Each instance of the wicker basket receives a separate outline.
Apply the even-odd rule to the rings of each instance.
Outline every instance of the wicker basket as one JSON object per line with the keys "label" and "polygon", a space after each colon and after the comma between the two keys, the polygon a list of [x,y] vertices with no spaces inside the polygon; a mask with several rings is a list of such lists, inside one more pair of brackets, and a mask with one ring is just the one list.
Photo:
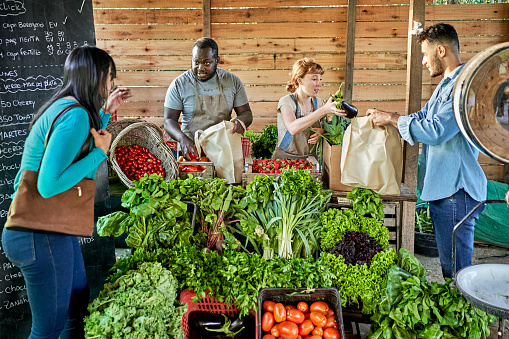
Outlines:
{"label": "wicker basket", "polygon": [[178,178],[178,165],[176,160],[172,153],[170,148],[164,141],[162,131],[157,125],[147,122],[138,122],[132,124],[121,130],[111,144],[109,157],[112,168],[117,174],[121,181],[128,187],[134,187],[131,181],[121,170],[116,159],[114,149],[120,146],[128,146],[137,144],[146,148],[155,156],[160,160],[166,174],[164,180],[167,181]]}

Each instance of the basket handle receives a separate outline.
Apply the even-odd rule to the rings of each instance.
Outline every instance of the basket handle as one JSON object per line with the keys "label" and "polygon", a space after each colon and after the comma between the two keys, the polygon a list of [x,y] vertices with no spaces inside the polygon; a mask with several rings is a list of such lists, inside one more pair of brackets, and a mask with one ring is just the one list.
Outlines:
{"label": "basket handle", "polygon": [[202,158],[201,157],[202,148],[199,140],[199,136],[202,132],[203,134],[203,130],[197,130],[195,133],[194,137],[195,147],[197,150],[198,154],[198,158]]}

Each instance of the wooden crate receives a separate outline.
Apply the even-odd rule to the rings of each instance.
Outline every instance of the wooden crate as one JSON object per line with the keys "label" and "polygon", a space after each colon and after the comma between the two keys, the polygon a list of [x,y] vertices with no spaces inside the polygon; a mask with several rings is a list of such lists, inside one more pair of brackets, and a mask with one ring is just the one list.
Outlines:
{"label": "wooden crate", "polygon": [[215,176],[215,168],[212,162],[199,162],[187,161],[185,162],[178,162],[178,165],[205,165],[206,167],[206,172],[183,172],[179,171],[179,178],[184,180],[188,178],[188,174],[192,174],[194,178],[195,177],[201,177],[205,179],[210,178],[214,178]]}
{"label": "wooden crate", "polygon": [[[253,159],[249,156],[245,158],[245,166],[244,171],[242,175],[242,186],[245,188],[250,182],[254,180],[255,176],[259,175],[262,176],[271,176],[275,177],[280,176],[280,173],[253,173],[252,169]],[[317,159],[313,156],[309,156],[306,160],[312,163],[316,171],[309,174],[314,178],[322,181],[322,173],[317,169],[319,168]]]}

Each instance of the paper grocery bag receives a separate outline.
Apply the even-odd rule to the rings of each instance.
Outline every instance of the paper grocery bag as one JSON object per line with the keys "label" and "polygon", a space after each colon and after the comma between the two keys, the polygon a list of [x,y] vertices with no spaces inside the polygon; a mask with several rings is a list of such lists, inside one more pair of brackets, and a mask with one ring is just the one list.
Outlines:
{"label": "paper grocery bag", "polygon": [[402,177],[403,161],[403,157],[402,146],[398,130],[393,126],[385,126],[385,130],[378,128],[372,129],[369,117],[358,117],[353,119],[344,134],[341,161],[341,182],[345,185],[370,189],[380,194],[389,195],[399,195]]}
{"label": "paper grocery bag", "polygon": [[203,131],[199,130],[195,132],[195,143],[199,154],[201,155],[201,148],[203,148],[207,156],[214,164],[217,176],[228,180],[228,183],[240,183],[242,179],[243,163],[243,155],[241,137],[238,133],[232,134],[234,123],[227,121],[223,121],[210,127]]}

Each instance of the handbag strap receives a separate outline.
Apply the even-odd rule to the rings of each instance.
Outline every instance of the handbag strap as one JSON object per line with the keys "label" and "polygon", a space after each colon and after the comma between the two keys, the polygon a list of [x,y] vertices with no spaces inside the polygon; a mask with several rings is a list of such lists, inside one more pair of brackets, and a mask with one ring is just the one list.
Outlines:
{"label": "handbag strap", "polygon": [[[67,106],[60,111],[54,119],[47,132],[45,138],[43,148],[43,152],[41,158],[41,162],[40,162],[38,171],[40,171],[40,167],[42,163],[42,159],[44,155],[50,135],[52,131],[54,125],[59,118],[64,114],[70,110],[74,108],[78,108],[78,107],[82,108],[88,113],[90,125],[92,125],[92,119],[88,110],[78,103],[75,104],[72,104]],[[78,160],[79,160],[86,156],[89,152],[90,145],[92,136],[90,132],[81,150]]]}

